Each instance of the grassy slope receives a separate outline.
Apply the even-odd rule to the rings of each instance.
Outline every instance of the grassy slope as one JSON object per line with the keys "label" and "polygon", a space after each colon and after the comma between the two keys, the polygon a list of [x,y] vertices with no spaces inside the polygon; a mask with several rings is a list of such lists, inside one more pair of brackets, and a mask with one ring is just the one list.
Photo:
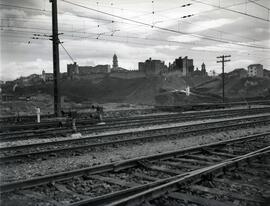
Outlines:
{"label": "grassy slope", "polygon": [[[266,78],[252,78],[248,77],[246,78],[230,77],[232,78],[227,78],[225,81],[225,94],[231,98],[241,98],[241,96],[245,98],[249,98],[258,97],[265,98],[269,97],[270,93],[270,80]],[[222,91],[222,86],[221,79],[217,79],[214,81],[212,81],[206,84],[204,84],[196,88],[196,91],[203,93],[209,93],[219,95],[221,95]]]}
{"label": "grassy slope", "polygon": [[[181,78],[174,75],[164,77],[156,77],[132,79],[125,79],[111,78],[107,77],[97,83],[94,83],[90,80],[66,80],[61,83],[61,94],[71,100],[77,102],[86,101],[102,103],[111,102],[119,102],[151,104],[166,104],[171,105],[175,104],[207,102],[219,101],[222,89],[221,79],[212,79],[208,77],[197,77]],[[226,97],[241,99],[241,95],[246,98],[257,97],[265,97],[270,96],[270,83],[269,79],[255,78],[245,78],[241,79],[237,77],[231,77],[226,79],[225,84]],[[15,95],[22,96],[26,96],[35,95],[39,93],[44,94],[42,93],[53,95],[53,87],[51,83],[22,88],[18,88]],[[193,92],[197,94],[197,96],[190,96],[188,97],[178,92],[173,92],[176,90],[180,91],[180,90],[185,89],[186,85],[191,86]]]}

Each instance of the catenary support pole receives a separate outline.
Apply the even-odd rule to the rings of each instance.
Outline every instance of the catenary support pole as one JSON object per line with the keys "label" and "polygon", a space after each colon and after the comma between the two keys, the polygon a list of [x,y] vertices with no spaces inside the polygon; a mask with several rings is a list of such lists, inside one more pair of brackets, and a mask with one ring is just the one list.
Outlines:
{"label": "catenary support pole", "polygon": [[52,4],[52,32],[53,52],[53,66],[54,86],[54,113],[57,117],[61,116],[61,103],[60,98],[61,100],[60,91],[60,75],[59,56],[59,48],[58,27],[57,8],[57,0],[50,0],[50,1]]}

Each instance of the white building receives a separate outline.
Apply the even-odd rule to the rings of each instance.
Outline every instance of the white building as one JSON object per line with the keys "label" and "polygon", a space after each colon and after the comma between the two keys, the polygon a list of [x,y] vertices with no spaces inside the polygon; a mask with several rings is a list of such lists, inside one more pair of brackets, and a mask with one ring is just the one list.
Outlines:
{"label": "white building", "polygon": [[259,64],[251,64],[253,65],[249,65],[248,68],[248,76],[251,77],[263,77],[263,65]]}

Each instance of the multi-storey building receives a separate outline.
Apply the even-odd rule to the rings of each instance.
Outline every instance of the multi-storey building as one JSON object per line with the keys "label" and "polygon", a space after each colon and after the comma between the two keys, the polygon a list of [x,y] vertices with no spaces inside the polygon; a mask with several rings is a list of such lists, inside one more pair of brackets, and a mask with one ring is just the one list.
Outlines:
{"label": "multi-storey building", "polygon": [[172,71],[177,71],[181,72],[183,76],[189,76],[193,73],[194,69],[193,63],[193,59],[188,59],[187,55],[186,57],[182,58],[183,57],[180,57],[176,59],[175,60],[172,64],[170,64],[169,70]]}
{"label": "multi-storey building", "polygon": [[167,70],[167,66],[166,66],[164,61],[157,60],[153,60],[150,58],[144,62],[140,62],[138,63],[139,71],[145,73],[147,75],[161,74],[161,73],[166,71]]}
{"label": "multi-storey building", "polygon": [[253,77],[263,77],[263,65],[259,64],[251,64],[253,65],[249,65],[248,68],[248,76]]}

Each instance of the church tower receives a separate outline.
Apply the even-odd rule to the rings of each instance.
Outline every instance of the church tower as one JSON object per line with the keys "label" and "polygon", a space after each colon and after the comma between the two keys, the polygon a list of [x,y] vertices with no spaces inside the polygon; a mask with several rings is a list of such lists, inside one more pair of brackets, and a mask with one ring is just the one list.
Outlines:
{"label": "church tower", "polygon": [[204,63],[201,65],[201,71],[203,76],[206,76],[206,67]]}
{"label": "church tower", "polygon": [[113,57],[113,69],[118,69],[118,59],[116,54],[114,54]]}

